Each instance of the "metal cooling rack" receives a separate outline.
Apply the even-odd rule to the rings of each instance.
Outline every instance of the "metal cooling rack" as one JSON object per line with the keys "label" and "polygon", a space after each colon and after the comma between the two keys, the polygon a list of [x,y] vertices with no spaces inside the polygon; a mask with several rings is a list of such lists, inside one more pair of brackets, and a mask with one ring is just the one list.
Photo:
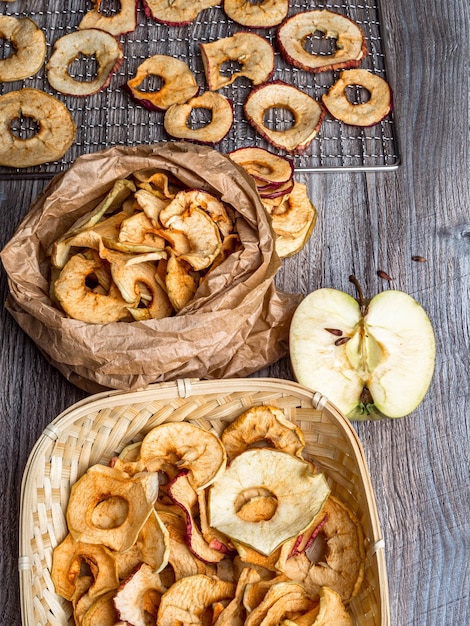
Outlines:
{"label": "metal cooling rack", "polygon": [[[34,87],[55,96],[69,108],[77,126],[77,134],[74,144],[60,161],[30,168],[19,169],[0,167],[0,178],[27,178],[50,177],[66,169],[78,156],[115,145],[150,144],[161,141],[172,141],[163,128],[163,113],[148,110],[138,104],[122,89],[122,85],[133,76],[139,64],[152,54],[169,54],[185,61],[193,72],[202,91],[207,89],[199,44],[232,35],[243,28],[226,17],[221,5],[202,11],[192,25],[176,27],[160,24],[145,15],[139,2],[136,31],[119,37],[124,49],[124,62],[106,89],[94,95],[83,97],[72,97],[55,92],[48,83],[45,66],[34,76],[22,81],[0,84],[0,95],[24,87]],[[295,166],[298,171],[363,170],[380,170],[398,167],[399,158],[393,118],[391,114],[380,123],[370,128],[355,128],[334,120],[327,115],[317,136],[305,154],[295,157]],[[86,12],[92,8],[91,0],[30,0],[26,5],[20,2],[2,3],[0,14],[32,18],[46,35],[48,49],[46,62],[52,52],[53,44],[58,38],[75,30]],[[365,33],[369,53],[361,66],[386,79],[385,43],[381,33],[378,1],[362,0],[346,2],[311,2],[291,1],[290,14],[309,9],[326,8],[348,16],[360,25]],[[251,87],[250,81],[239,77],[234,83],[219,91],[232,100],[234,108],[234,123],[228,136],[214,147],[223,153],[240,147],[256,145],[273,150],[271,146],[254,131],[244,118],[243,105]],[[274,79],[283,80],[297,86],[317,99],[334,83],[339,73],[334,71],[312,74],[289,66],[276,50]],[[35,132],[30,120],[16,120],[13,129],[23,139]],[[251,31],[264,36],[275,46],[276,28]],[[91,72],[89,59],[74,61],[75,72],[78,64],[85,77]],[[0,59],[9,55],[8,43],[0,39]],[[102,8],[108,7],[109,15],[117,1],[102,1]],[[281,123],[290,124],[288,118]]]}

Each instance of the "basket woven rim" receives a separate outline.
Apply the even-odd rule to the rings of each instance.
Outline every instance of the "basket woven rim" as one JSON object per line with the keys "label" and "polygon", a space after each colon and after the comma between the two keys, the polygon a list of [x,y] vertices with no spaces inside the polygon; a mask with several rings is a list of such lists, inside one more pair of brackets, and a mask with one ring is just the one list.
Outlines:
{"label": "basket woven rim", "polygon": [[311,402],[313,408],[323,411],[335,422],[349,442],[354,453],[361,479],[367,504],[371,531],[370,544],[371,556],[376,559],[378,572],[381,604],[380,611],[381,618],[380,626],[390,626],[389,596],[384,543],[372,484],[362,444],[350,421],[324,396],[292,381],[274,378],[253,378],[232,378],[220,380],[181,379],[171,382],[157,383],[135,391],[110,390],[92,395],[73,404],[58,415],[45,429],[32,448],[24,470],[21,486],[19,535],[19,560],[22,624],[26,626],[33,626],[28,617],[24,590],[30,583],[28,576],[30,574],[32,549],[29,540],[25,533],[28,495],[32,470],[43,449],[58,438],[69,427],[92,411],[156,399],[188,398],[205,394],[228,394],[232,392],[251,391],[282,391]]}

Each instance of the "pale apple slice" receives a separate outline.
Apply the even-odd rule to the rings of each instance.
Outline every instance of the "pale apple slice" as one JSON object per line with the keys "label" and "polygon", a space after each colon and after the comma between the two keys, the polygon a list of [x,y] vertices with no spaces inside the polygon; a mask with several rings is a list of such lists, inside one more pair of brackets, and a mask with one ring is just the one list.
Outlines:
{"label": "pale apple slice", "polygon": [[[244,107],[245,115],[248,121],[260,135],[273,145],[289,152],[300,154],[306,151],[319,131],[324,115],[323,107],[311,96],[292,85],[277,80],[253,88],[246,101]],[[288,128],[281,129],[276,119],[276,128],[270,128],[265,122],[265,116],[269,110],[283,109],[289,112],[294,117],[293,124]]]}
{"label": "pale apple slice", "polygon": [[[358,66],[368,53],[364,34],[361,28],[355,22],[343,15],[324,9],[322,10],[314,10],[298,13],[286,19],[277,32],[277,42],[282,55],[288,62],[297,68],[315,73],[330,70]],[[317,54],[307,49],[307,42],[309,38],[314,36],[316,32],[321,32],[325,38],[332,38],[335,42],[335,51],[331,54]]]}
{"label": "pale apple slice", "polygon": [[289,4],[288,0],[260,0],[256,2],[241,0],[224,0],[223,7],[227,16],[237,23],[250,28],[268,28],[278,26],[288,14]]}
{"label": "pale apple slice", "polygon": [[34,75],[42,66],[46,57],[47,46],[45,34],[31,18],[17,18],[10,16],[0,16],[0,40],[4,40],[10,43],[13,50],[11,54],[0,59],[0,82],[11,82],[24,79]]}
{"label": "pale apple slice", "polygon": [[145,14],[158,22],[170,25],[181,26],[191,24],[203,10],[219,4],[218,0],[144,0]]}
{"label": "pale apple slice", "polygon": [[[201,43],[200,45],[206,78],[210,91],[216,91],[233,83],[237,78],[242,77],[248,78],[255,85],[266,82],[271,76],[274,70],[274,50],[268,41],[255,33],[239,32],[232,36],[223,38],[209,43]],[[240,69],[229,74],[222,73],[224,64],[231,61],[240,63]]]}
{"label": "pale apple slice", "polygon": [[419,303],[403,291],[387,290],[377,295],[367,303],[360,294],[359,301],[346,293],[335,289],[324,288],[313,291],[305,298],[294,313],[290,330],[290,356],[295,376],[300,383],[323,394],[350,419],[364,419],[370,417],[402,417],[413,412],[423,399],[429,387],[434,371],[436,350],[433,327],[426,313]]}

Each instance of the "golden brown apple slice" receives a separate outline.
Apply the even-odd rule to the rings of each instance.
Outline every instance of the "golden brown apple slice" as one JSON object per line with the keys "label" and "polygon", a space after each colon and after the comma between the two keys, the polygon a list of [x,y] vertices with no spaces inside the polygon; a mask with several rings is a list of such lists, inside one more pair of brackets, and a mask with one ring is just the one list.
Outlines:
{"label": "golden brown apple slice", "polygon": [[256,181],[258,187],[264,183],[268,183],[274,185],[280,185],[292,180],[294,168],[293,161],[280,155],[274,154],[263,148],[257,147],[248,147],[246,148],[240,148],[229,153],[229,157],[236,163],[245,169]]}
{"label": "golden brown apple slice", "polygon": [[[238,77],[246,77],[255,85],[265,82],[270,78],[274,70],[274,50],[268,41],[257,34],[245,32],[239,32],[231,36],[208,43],[201,43],[200,47],[207,81],[210,91],[215,91],[233,83]],[[229,75],[222,74],[224,63],[231,61],[238,62],[242,68]]]}
{"label": "golden brown apple slice", "polygon": [[152,18],[159,22],[170,25],[180,26],[192,23],[202,10],[219,4],[218,0],[144,0],[145,12],[147,16]]}
{"label": "golden brown apple slice", "polygon": [[[167,133],[173,137],[181,139],[185,139],[207,144],[214,144],[220,142],[230,131],[233,121],[233,109],[230,101],[219,93],[209,91],[191,99],[186,103],[172,105],[166,112],[164,118],[164,127]],[[199,109],[210,111],[211,118],[208,123],[198,128],[191,128],[190,124],[192,112]]]}
{"label": "golden brown apple slice", "polygon": [[[123,62],[123,48],[119,41],[107,32],[97,29],[87,29],[74,31],[60,38],[55,42],[53,52],[46,66],[48,81],[53,88],[62,93],[77,96],[84,96],[93,94],[107,87],[113,75]],[[88,57],[96,57],[97,67],[96,75],[89,80],[78,80],[71,76],[68,70],[71,63],[81,55]]]}
{"label": "golden brown apple slice", "polygon": [[[306,151],[320,129],[324,115],[323,107],[313,98],[296,87],[281,81],[274,81],[257,87],[253,88],[244,105],[245,116],[258,133],[273,145],[289,152],[301,154]],[[265,122],[265,116],[269,110],[284,109],[293,115],[293,123],[290,127],[281,130],[268,127]],[[278,124],[277,119],[274,124]]]}
{"label": "golden brown apple slice", "polygon": [[247,0],[224,0],[223,7],[226,15],[239,24],[251,28],[268,28],[280,25],[288,13],[289,5],[288,0],[262,0],[258,2],[254,2]]}
{"label": "golden brown apple slice", "polygon": [[[181,104],[198,94],[199,88],[193,74],[184,61],[167,55],[155,55],[146,59],[137,69],[135,76],[127,81],[125,87],[134,99],[148,109],[165,110],[174,104]],[[163,82],[161,88],[155,91],[141,90],[141,86],[149,76],[155,76],[161,78]]]}
{"label": "golden brown apple slice", "polygon": [[17,18],[9,16],[0,16],[0,40],[4,40],[10,42],[14,52],[5,58],[0,59],[0,82],[10,82],[27,78],[35,74],[43,65],[46,55],[46,39],[43,32],[31,18]]}
{"label": "golden brown apple slice", "polygon": [[[372,126],[380,122],[390,113],[392,106],[392,94],[389,84],[382,78],[364,69],[344,70],[339,78],[322,98],[323,103],[333,117],[349,125],[358,126]],[[366,102],[354,103],[348,98],[348,88],[354,86],[361,87],[367,91],[370,97]]]}
{"label": "golden brown apple slice", "polygon": [[94,8],[84,15],[78,27],[80,30],[94,28],[105,31],[115,36],[129,33],[135,30],[137,25],[137,8],[138,2],[135,0],[120,0],[120,11],[113,15],[108,16],[99,11],[103,0],[94,0]]}
{"label": "golden brown apple slice", "polygon": [[[354,21],[340,14],[324,9],[301,12],[287,18],[277,31],[277,41],[282,55],[289,63],[298,68],[312,72],[318,72],[349,67],[357,67],[368,53],[364,34],[361,29]],[[321,54],[313,52],[307,49],[309,38],[313,37],[317,32],[321,32],[325,38],[334,38],[335,48],[333,54]]]}

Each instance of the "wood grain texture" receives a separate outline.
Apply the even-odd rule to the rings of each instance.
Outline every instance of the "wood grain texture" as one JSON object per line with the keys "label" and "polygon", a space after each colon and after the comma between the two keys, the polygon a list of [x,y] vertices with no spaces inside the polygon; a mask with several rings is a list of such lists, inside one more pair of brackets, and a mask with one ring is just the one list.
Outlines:
{"label": "wood grain texture", "polygon": [[[315,232],[305,249],[284,262],[276,280],[281,289],[302,294],[326,285],[354,293],[347,277],[354,272],[368,295],[387,288],[402,289],[416,298],[426,309],[435,327],[438,353],[433,385],[419,408],[405,419],[355,423],[367,457],[386,544],[392,620],[394,626],[463,626],[470,623],[470,404],[469,400],[470,342],[470,199],[469,176],[469,66],[470,18],[468,0],[454,0],[444,3],[432,0],[382,2],[382,19],[388,42],[388,75],[394,90],[395,110],[402,164],[397,171],[381,173],[329,173],[297,176],[307,184],[319,214]],[[21,624],[17,575],[19,491],[24,466],[33,444],[50,421],[85,394],[62,379],[2,307],[1,314],[0,390],[1,517],[0,522],[0,622],[14,626]],[[0,244],[4,246],[45,181],[0,181]],[[258,374],[292,379],[287,358]],[[0,300],[4,302],[8,288],[3,267],[0,276]],[[380,268],[394,278],[390,283],[376,276]],[[427,258],[426,262],[412,262],[413,254]]]}

